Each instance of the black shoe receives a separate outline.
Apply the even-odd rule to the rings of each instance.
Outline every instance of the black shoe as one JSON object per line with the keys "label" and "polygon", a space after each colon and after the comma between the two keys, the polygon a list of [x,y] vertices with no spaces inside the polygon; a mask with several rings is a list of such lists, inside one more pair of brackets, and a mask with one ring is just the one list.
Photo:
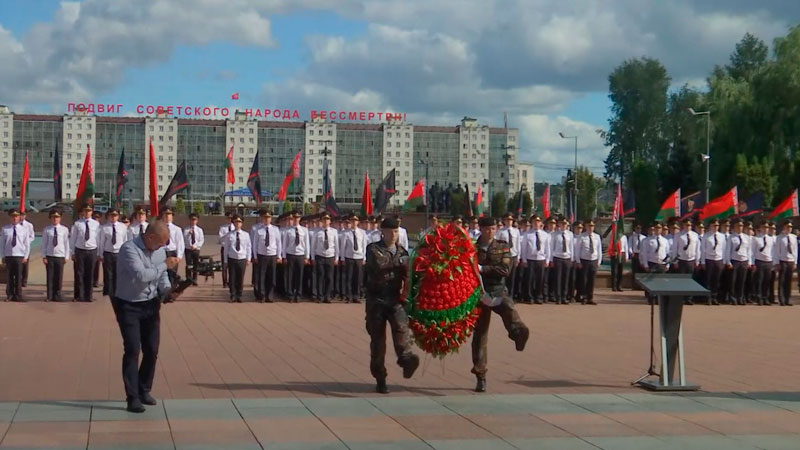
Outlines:
{"label": "black shoe", "polygon": [[361,302],[361,300],[359,299],[353,299],[352,301],[351,299],[351,303],[360,304]]}
{"label": "black shoe", "polygon": [[264,302],[267,303],[273,303],[273,300],[270,298],[268,297],[264,299]]}
{"label": "black shoe", "polygon": [[536,300],[535,299],[534,304],[539,304],[540,306],[543,302],[540,300]]}
{"label": "black shoe", "polygon": [[529,337],[529,330],[526,326],[525,328],[520,328],[516,335],[512,338],[515,343],[515,347],[517,351],[523,351],[525,347],[527,341]]}
{"label": "black shoe", "polygon": [[322,300],[322,303],[330,304],[331,302],[331,300],[327,298],[326,298]]}
{"label": "black shoe", "polygon": [[475,392],[477,392],[481,393],[486,392],[486,379],[483,377],[477,377],[476,387],[475,388]]}
{"label": "black shoe", "polygon": [[597,305],[597,303],[592,299],[588,300],[587,300],[585,304],[592,305]]}
{"label": "black shoe", "polygon": [[418,367],[420,362],[418,356],[414,354],[410,354],[405,360],[402,366],[403,368],[403,377],[407,379],[411,378]]}
{"label": "black shoe", "polygon": [[386,394],[390,393],[385,380],[386,379],[382,380],[378,379],[377,382],[376,388],[376,392],[382,394]]}
{"label": "black shoe", "polygon": [[685,301],[685,304],[688,305],[694,305],[693,301],[689,299]]}
{"label": "black shoe", "polygon": [[139,400],[140,398],[141,403],[145,404],[146,405],[153,405],[151,406],[157,405],[157,401],[150,393],[146,393],[142,395],[141,394]]}
{"label": "black shoe", "polygon": [[127,401],[127,405],[126,410],[132,413],[141,413],[145,412],[145,408],[142,403],[138,398],[134,398]]}

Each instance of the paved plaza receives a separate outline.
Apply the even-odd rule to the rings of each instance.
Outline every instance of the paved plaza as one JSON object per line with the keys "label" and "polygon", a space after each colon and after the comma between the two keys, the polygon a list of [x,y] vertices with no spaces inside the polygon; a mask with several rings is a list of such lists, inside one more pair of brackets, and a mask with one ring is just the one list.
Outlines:
{"label": "paved plaza", "polygon": [[121,375],[121,340],[109,302],[96,291],[94,303],[41,303],[43,274],[33,265],[27,303],[0,303],[0,448],[159,448],[376,449],[800,449],[800,332],[800,307],[691,306],[684,312],[688,379],[702,386],[702,392],[687,394],[651,394],[629,385],[647,369],[649,357],[649,307],[644,305],[641,292],[598,292],[600,305],[518,305],[518,309],[532,331],[527,350],[517,353],[496,316],[491,328],[487,394],[474,394],[469,348],[442,361],[427,357],[412,380],[404,380],[392,356],[387,357],[391,395],[376,395],[369,372],[363,304],[259,303],[228,304],[219,277],[190,290],[180,301],[162,308],[161,350],[153,394],[161,401],[141,416],[125,412]]}

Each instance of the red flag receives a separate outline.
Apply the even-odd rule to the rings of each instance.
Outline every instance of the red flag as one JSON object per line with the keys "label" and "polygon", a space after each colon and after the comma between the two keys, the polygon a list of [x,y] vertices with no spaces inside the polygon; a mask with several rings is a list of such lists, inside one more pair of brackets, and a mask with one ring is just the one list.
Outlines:
{"label": "red flag", "polygon": [[482,196],[482,188],[481,184],[478,184],[478,190],[477,190],[475,199],[476,211],[478,217],[483,217],[483,213]]}
{"label": "red flag", "polygon": [[738,190],[735,185],[732,189],[725,194],[711,201],[704,206],[699,215],[699,220],[704,221],[715,218],[720,219],[732,216],[736,213],[736,208],[738,205]]}
{"label": "red flag", "polygon": [[680,217],[681,213],[681,191],[680,187],[665,200],[655,218],[656,221],[662,221],[672,217]]}
{"label": "red flag", "polygon": [[302,151],[298,151],[284,179],[277,197],[279,201],[284,201],[288,192],[291,183],[293,179],[299,176],[300,166],[300,159]]}
{"label": "red flag", "polygon": [[20,198],[19,213],[26,213],[26,195],[28,186],[29,178],[29,170],[28,153],[26,150],[22,180],[20,194]]}
{"label": "red flag", "polygon": [[365,175],[362,195],[361,210],[362,216],[369,216],[373,214],[373,208],[371,192],[369,181],[368,171]]}
{"label": "red flag", "polygon": [[416,183],[406,200],[402,208],[404,212],[405,211],[413,211],[419,206],[426,204],[425,189],[425,179],[422,179]]}
{"label": "red flag", "polygon": [[232,145],[227,155],[225,163],[225,167],[227,171],[227,176],[226,180],[228,184],[235,184],[235,176],[233,164],[233,153],[234,147]]}
{"label": "red flag", "polygon": [[778,220],[785,219],[796,216],[800,214],[798,206],[798,190],[795,188],[790,196],[783,201],[770,213],[769,218],[771,220]]}
{"label": "red flag", "polygon": [[545,219],[549,218],[551,214],[550,211],[550,187],[547,183],[541,200],[543,211],[544,220]]}
{"label": "red flag", "polygon": [[231,97],[232,100],[238,100],[239,98],[239,94],[240,93],[236,92],[232,94]]}
{"label": "red flag", "polygon": [[615,199],[612,217],[612,230],[610,242],[608,248],[608,252],[611,257],[618,255],[621,249],[620,246],[620,239],[624,231],[624,224],[623,220],[624,216],[624,210],[621,183],[617,187],[617,193]]}
{"label": "red flag", "polygon": [[85,205],[93,204],[94,190],[93,175],[93,171],[91,163],[91,156],[90,147],[87,143],[87,150],[82,169],[81,175],[74,205],[74,210],[78,211]]}
{"label": "red flag", "polygon": [[156,161],[151,137],[150,143],[149,176],[149,188],[150,210],[151,216],[158,216],[159,212],[158,199],[158,192],[156,166]]}

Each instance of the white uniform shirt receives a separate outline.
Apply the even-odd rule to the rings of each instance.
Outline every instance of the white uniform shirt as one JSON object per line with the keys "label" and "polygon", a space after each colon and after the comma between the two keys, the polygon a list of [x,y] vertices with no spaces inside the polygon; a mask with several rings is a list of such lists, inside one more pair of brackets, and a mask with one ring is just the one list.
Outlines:
{"label": "white uniform shirt", "polygon": [[549,233],[548,233],[543,230],[532,230],[526,234],[522,240],[520,258],[523,261],[543,261],[546,263],[551,263],[552,252]]}
{"label": "white uniform shirt", "polygon": [[184,256],[185,246],[184,241],[183,232],[180,227],[179,227],[173,223],[169,223],[168,225],[170,236],[165,247],[166,252],[172,251],[176,252],[176,256],[181,260]]}
{"label": "white uniform shirt", "polygon": [[599,267],[602,261],[602,239],[598,233],[592,232],[590,235],[588,232],[584,232],[576,239],[577,243],[576,249],[577,249],[575,260],[580,262],[582,260],[595,261],[598,267]]}
{"label": "white uniform shirt", "polygon": [[[48,256],[70,258],[69,233],[69,229],[65,226],[60,224],[57,226],[51,225],[46,226],[43,232],[42,247],[41,253],[44,257]],[[54,234],[56,234],[55,245],[53,245],[54,238]]]}
{"label": "white uniform shirt", "polygon": [[574,260],[573,250],[574,252],[573,234],[570,230],[562,231],[558,230],[553,233],[551,239],[551,252],[552,258],[556,258]]}
{"label": "white uniform shirt", "polygon": [[505,241],[509,243],[510,249],[511,258],[519,256],[521,247],[521,235],[519,229],[514,227],[503,227],[496,232],[495,239]]}
{"label": "white uniform shirt", "polygon": [[[622,234],[619,239],[617,251],[619,256],[621,256],[623,262],[628,260],[630,256],[630,250],[628,244],[628,240],[626,235]],[[610,252],[615,243],[611,242],[609,244],[609,252]]]}
{"label": "white uniform shirt", "polygon": [[373,230],[367,231],[367,239],[368,243],[372,243],[380,241],[382,238],[382,233],[380,229],[377,229]]}
{"label": "white uniform shirt", "polygon": [[[32,242],[29,229],[21,223],[14,225],[10,224],[6,225],[2,228],[2,237],[3,241],[0,247],[2,251],[1,257],[22,257],[28,259],[30,252],[30,243]],[[16,242],[14,242],[14,231],[16,228]]]}
{"label": "white uniform shirt", "polygon": [[398,244],[404,248],[407,252],[409,249],[409,241],[407,231],[405,228],[399,226],[398,231]]}
{"label": "white uniform shirt", "polygon": [[[331,227],[320,229],[311,236],[311,254],[313,259],[319,257],[340,259],[339,232]],[[327,247],[326,244],[326,235],[327,237]]]}
{"label": "white uniform shirt", "polygon": [[700,253],[701,244],[699,235],[695,232],[691,230],[681,231],[673,240],[671,255],[671,260],[698,261],[700,258]]}
{"label": "white uniform shirt", "polygon": [[[98,241],[100,226],[101,226],[99,222],[93,219],[78,219],[72,226],[70,237],[71,252],[74,253],[75,249],[92,250],[96,250],[98,247]],[[88,226],[89,232],[89,240],[85,239],[85,234]]]}
{"label": "white uniform shirt", "polygon": [[265,226],[261,223],[261,227],[251,231],[252,235],[251,238],[254,256],[260,255],[281,257],[282,251],[282,245],[281,230],[274,225]]}
{"label": "white uniform shirt", "polygon": [[773,264],[778,265],[783,262],[797,263],[798,247],[798,242],[797,237],[793,234],[786,234],[780,233],[776,238],[773,248]]}
{"label": "white uniform shirt", "polygon": [[473,241],[477,241],[479,238],[481,233],[479,228],[475,228],[477,229],[470,229],[469,232],[469,236]]}
{"label": "white uniform shirt", "polygon": [[[238,260],[251,258],[252,252],[251,242],[249,233],[243,230],[235,230],[226,234],[222,241],[221,241],[225,250],[224,254],[226,263],[228,259],[234,259]],[[236,248],[237,238],[239,242],[239,249]]]}
{"label": "white uniform shirt", "polygon": [[640,265],[647,268],[650,263],[665,264],[669,254],[669,242],[662,235],[648,237],[641,242],[639,258]]}
{"label": "white uniform shirt", "polygon": [[753,264],[753,259],[751,250],[752,246],[751,237],[745,233],[733,233],[729,236],[728,243],[728,250],[725,254],[725,263],[729,264],[734,261],[741,262],[746,262],[751,265]]}
{"label": "white uniform shirt", "polygon": [[236,228],[235,227],[232,223],[228,222],[230,223],[224,224],[219,228],[218,232],[218,236],[220,239],[220,243],[222,243],[222,239],[231,231],[232,231]]}
{"label": "white uniform shirt", "polygon": [[[108,252],[118,254],[122,245],[127,239],[127,230],[124,224],[120,222],[113,223],[109,222],[100,227],[98,250],[98,256],[102,257],[104,252]],[[113,230],[116,230],[116,239],[115,243],[112,243]]]}
{"label": "white uniform shirt", "polygon": [[22,225],[26,228],[29,233],[29,244],[30,246],[33,242],[35,237],[35,230],[33,224],[25,219],[24,218],[21,222],[21,226]]}
{"label": "white uniform shirt", "polygon": [[720,261],[723,261],[726,250],[726,240],[725,235],[719,232],[712,233],[708,232],[704,234],[701,249],[701,265],[707,260]]}
{"label": "white uniform shirt", "polygon": [[348,259],[365,260],[366,258],[366,251],[367,242],[365,230],[358,228],[347,230],[340,236],[340,245],[339,254],[340,260]]}
{"label": "white uniform shirt", "polygon": [[145,231],[149,224],[145,221],[143,222],[133,221],[127,230],[127,240],[131,240],[137,237]]}
{"label": "white uniform shirt", "polygon": [[775,242],[775,236],[763,235],[758,235],[751,238],[751,251],[755,261],[772,262],[773,250]]}
{"label": "white uniform shirt", "polygon": [[630,253],[637,256],[640,252],[641,246],[642,241],[647,237],[641,233],[635,232],[631,234],[630,245]]}
{"label": "white uniform shirt", "polygon": [[[192,226],[191,225],[183,229],[184,241],[185,249],[189,249],[200,250],[204,243],[204,231],[200,226],[196,225]],[[192,237],[192,232],[194,232],[195,242],[193,245],[191,241]]]}
{"label": "white uniform shirt", "polygon": [[[283,235],[283,243],[282,247],[283,253],[282,258],[285,258],[287,255],[302,256],[309,260],[310,256],[310,239],[308,229],[300,225],[292,226],[286,228]],[[300,239],[296,239],[298,235]]]}

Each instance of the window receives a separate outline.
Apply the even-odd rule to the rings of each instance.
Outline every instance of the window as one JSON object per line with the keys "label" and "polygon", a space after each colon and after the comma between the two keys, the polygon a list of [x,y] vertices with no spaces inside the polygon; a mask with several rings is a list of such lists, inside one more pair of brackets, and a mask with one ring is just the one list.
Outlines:
{"label": "window", "polygon": [[230,140],[231,143],[234,143],[235,142],[235,138],[231,137]]}
{"label": "window", "polygon": [[163,145],[159,145],[159,151],[163,151],[164,148]]}
{"label": "window", "polygon": [[168,161],[171,162],[173,161],[173,156],[171,155],[169,156],[168,157]]}
{"label": "window", "polygon": [[[152,126],[153,125],[149,126],[149,131],[152,132],[154,131],[154,127]],[[71,125],[69,127],[71,130]]]}
{"label": "window", "polygon": [[82,126],[79,122],[77,125],[77,129],[80,129],[78,130],[82,129]]}
{"label": "window", "polygon": [[405,157],[407,158],[411,157],[410,156],[409,152],[405,152]]}
{"label": "window", "polygon": [[405,135],[406,138],[410,138],[410,133],[408,132],[406,132]]}
{"label": "window", "polygon": [[405,167],[409,167],[410,166],[410,162],[408,161],[405,162]]}
{"label": "window", "polygon": [[314,140],[309,140],[309,145],[314,145]]}
{"label": "window", "polygon": [[409,175],[409,171],[404,171],[404,176],[408,177]]}
{"label": "window", "polygon": [[399,152],[395,152],[395,157],[398,158],[400,157],[400,152],[398,151]]}
{"label": "window", "polygon": [[240,138],[240,143],[244,144],[242,143],[244,143],[244,138]]}
{"label": "window", "polygon": [[242,157],[239,158],[239,163],[244,163],[244,158]]}
{"label": "window", "polygon": [[66,166],[67,169],[71,169],[72,167],[71,163],[67,163]]}
{"label": "window", "polygon": [[[163,155],[159,155],[158,157],[158,161],[163,161]],[[161,168],[158,169],[161,170]]]}
{"label": "window", "polygon": [[159,141],[163,142],[164,140],[164,136],[162,135],[159,136]]}
{"label": "window", "polygon": [[159,130],[160,132],[164,132],[164,126],[159,126]]}
{"label": "window", "polygon": [[[69,190],[71,188],[71,184],[69,183],[67,183],[66,186]],[[67,195],[69,199],[71,196],[71,194],[69,193]]]}
{"label": "window", "polygon": [[249,131],[250,134],[254,134],[254,129],[252,128],[250,128]]}
{"label": "window", "polygon": [[254,143],[254,139],[253,138],[249,138],[249,143],[252,144]]}
{"label": "window", "polygon": [[169,126],[169,128],[168,128],[170,132],[173,132],[174,131],[174,127],[173,126]]}
{"label": "window", "polygon": [[72,133],[68,133],[68,139],[72,139]]}
{"label": "window", "polygon": [[174,139],[174,138],[171,134],[169,137],[168,135],[168,139],[171,143]]}
{"label": "window", "polygon": [[164,170],[162,165],[158,165],[158,171],[160,172]]}
{"label": "window", "polygon": [[332,136],[332,130],[328,130],[328,136]]}
{"label": "window", "polygon": [[395,167],[400,167],[400,163],[399,161],[395,161]]}
{"label": "window", "polygon": [[388,142],[387,140],[387,148],[391,148],[391,142]]}
{"label": "window", "polygon": [[314,130],[312,129],[309,130],[309,135],[312,136],[314,135]]}
{"label": "window", "polygon": [[159,181],[163,181],[164,178],[163,175],[159,175]]}
{"label": "window", "polygon": [[509,136],[509,140],[510,142],[514,142],[515,140],[515,136],[511,135],[513,136]]}
{"label": "window", "polygon": [[243,134],[244,134],[244,128],[240,128],[240,133]]}
{"label": "window", "polygon": [[474,144],[472,144],[472,149],[477,149],[477,144],[472,143]]}

